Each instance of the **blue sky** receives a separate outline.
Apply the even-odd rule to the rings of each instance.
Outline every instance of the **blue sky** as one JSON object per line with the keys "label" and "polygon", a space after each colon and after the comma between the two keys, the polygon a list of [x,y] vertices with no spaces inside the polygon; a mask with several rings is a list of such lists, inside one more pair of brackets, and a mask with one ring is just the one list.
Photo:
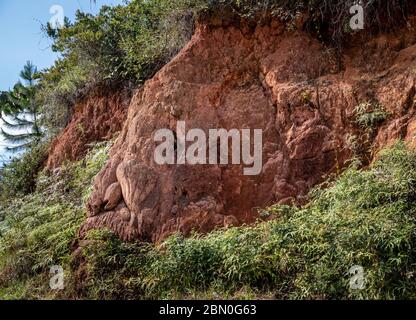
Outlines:
{"label": "blue sky", "polygon": [[0,90],[6,90],[12,87],[18,79],[19,73],[26,61],[30,60],[41,69],[52,65],[57,56],[50,49],[50,43],[41,32],[41,25],[49,21],[54,16],[50,12],[51,7],[55,5],[60,5],[64,10],[64,14],[73,21],[74,15],[77,9],[88,12],[96,13],[102,5],[113,5],[122,3],[122,0],[97,0],[95,5],[91,0],[0,0],[0,40],[2,44],[0,52]]}
{"label": "blue sky", "polygon": [[[124,2],[121,0],[96,0],[96,4],[89,0],[0,0],[0,41],[1,45],[0,52],[0,91],[8,90],[18,81],[20,72],[27,60],[32,61],[40,70],[51,66],[57,57],[57,54],[52,52],[50,47],[51,43],[41,31],[41,25],[46,23],[51,20],[54,14],[50,12],[51,8],[57,5],[62,7],[65,15],[73,21],[76,10],[80,9],[85,12],[97,13],[102,5],[116,5]],[[4,144],[0,136],[0,164],[1,166],[3,156],[7,158],[11,155],[6,154],[4,148]]]}

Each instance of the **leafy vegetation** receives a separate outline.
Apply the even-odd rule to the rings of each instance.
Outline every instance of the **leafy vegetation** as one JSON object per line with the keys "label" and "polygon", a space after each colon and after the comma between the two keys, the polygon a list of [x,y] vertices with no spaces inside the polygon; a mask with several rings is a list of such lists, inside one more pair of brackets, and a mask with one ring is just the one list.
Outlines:
{"label": "leafy vegetation", "polygon": [[356,118],[356,122],[361,128],[365,129],[372,130],[381,123],[388,118],[388,113],[382,105],[377,102],[366,101],[362,103],[355,107],[354,111]]}
{"label": "leafy vegetation", "polygon": [[193,6],[193,1],[184,0],[176,1],[159,0],[155,1],[135,0],[124,6],[109,7],[104,6],[97,16],[78,12],[74,24],[66,20],[65,27],[60,29],[54,29],[49,23],[44,27],[44,31],[53,41],[53,50],[62,54],[62,58],[56,62],[54,66],[42,74],[40,85],[39,99],[43,101],[44,109],[44,125],[53,133],[65,126],[71,116],[73,103],[79,98],[98,86],[118,86],[139,85],[149,78],[175,54],[189,39],[193,31],[193,21],[191,13],[185,14],[186,8]]}
{"label": "leafy vegetation", "polygon": [[[59,178],[40,176],[36,193],[11,203],[5,208],[6,218],[0,225],[0,297],[37,298],[43,297],[105,299],[184,298],[255,298],[262,297],[288,299],[411,299],[415,298],[416,236],[416,151],[407,150],[404,143],[398,143],[391,148],[383,151],[376,162],[367,170],[358,169],[354,164],[336,179],[328,181],[311,192],[311,202],[303,207],[274,206],[264,211],[275,219],[250,226],[235,227],[215,231],[203,236],[198,234],[186,239],[177,234],[158,246],[144,243],[124,243],[106,230],[92,231],[82,246],[82,258],[71,255],[71,245],[76,237],[76,232],[84,217],[81,186],[88,186],[91,179],[105,161],[106,147],[85,160],[64,168]],[[58,293],[48,289],[48,266],[62,264],[66,272],[66,288]],[[364,290],[353,290],[350,286],[350,268],[357,265],[364,267]],[[85,276],[79,277],[79,270],[84,270]]]}
{"label": "leafy vegetation", "polygon": [[[88,297],[99,298],[195,298],[242,297],[259,296],[301,299],[414,299],[416,290],[415,274],[416,182],[416,152],[407,150],[403,143],[399,143],[392,148],[384,151],[368,171],[359,170],[354,164],[334,181],[328,182],[312,191],[310,204],[299,208],[277,206],[267,209],[268,213],[276,217],[273,221],[212,232],[205,236],[198,235],[185,239],[178,235],[171,238],[159,247],[142,244],[129,244],[123,243],[107,233],[92,234],[91,239],[96,239],[85,249],[90,276],[86,286]],[[364,290],[354,290],[350,288],[350,268],[357,265],[364,268]]]}
{"label": "leafy vegetation", "polygon": [[[3,169],[0,178],[0,298],[95,298],[112,299],[179,298],[253,298],[258,297],[332,299],[370,298],[405,299],[416,297],[415,265],[416,151],[407,150],[402,142],[385,151],[366,171],[354,164],[337,178],[329,181],[313,190],[308,204],[301,207],[274,206],[263,211],[261,217],[275,217],[271,221],[245,226],[218,230],[206,235],[195,234],[186,239],[177,234],[158,246],[144,243],[124,243],[107,231],[92,231],[81,244],[76,234],[85,216],[84,199],[88,196],[93,179],[107,159],[109,144],[100,144],[83,160],[65,165],[51,176],[41,170],[47,145],[33,144],[22,157],[13,161]],[[262,23],[273,17],[286,21],[291,31],[302,18],[306,29],[321,34],[330,44],[337,45],[352,32],[344,27],[350,16],[347,9],[355,1],[333,0],[277,0],[271,1],[231,0],[132,0],[121,6],[103,8],[97,16],[78,12],[74,22],[66,20],[63,28],[55,29],[46,24],[43,29],[53,42],[53,49],[62,55],[54,66],[37,74],[33,66],[27,65],[22,77],[29,83],[17,85],[12,91],[0,95],[1,112],[15,118],[15,122],[7,120],[10,127],[36,124],[38,134],[41,126],[52,137],[70,121],[75,101],[98,86],[138,86],[149,78],[177,52],[191,36],[196,21],[206,19],[220,12],[237,21],[242,18]],[[368,0],[367,7],[369,30],[404,23],[412,5],[408,0]],[[373,131],[388,115],[381,105],[365,102],[355,109],[357,125],[362,129]],[[66,289],[58,292],[49,290],[49,268],[53,265],[63,265],[65,272]],[[351,290],[349,269],[356,265],[363,266],[365,273],[365,287],[361,290]],[[34,121],[18,117],[21,112],[35,112]],[[306,93],[301,96],[307,101],[310,97]]]}
{"label": "leafy vegetation", "polygon": [[366,101],[361,103],[354,108],[353,116],[351,120],[355,123],[358,130],[357,134],[348,134],[346,138],[346,144],[352,152],[354,157],[364,165],[368,165],[374,157],[372,145],[377,135],[379,127],[387,120],[390,115],[383,105],[376,101]]}
{"label": "leafy vegetation", "polygon": [[0,201],[5,202],[14,198],[31,193],[35,190],[38,173],[41,171],[43,164],[46,160],[47,144],[36,144],[38,145],[33,145],[19,158],[15,158],[2,169],[0,180]]}
{"label": "leafy vegetation", "polygon": [[104,143],[96,145],[85,159],[75,163],[70,163],[61,168],[58,175],[47,175],[44,171],[38,176],[36,190],[32,193],[24,196],[10,198],[0,202],[0,298],[32,299],[45,298],[53,298],[54,293],[49,289],[49,268],[53,265],[62,265],[68,271],[71,260],[71,254],[72,244],[76,241],[78,229],[85,218],[85,211],[84,200],[89,194],[92,180],[107,160],[110,143]]}
{"label": "leafy vegetation", "polygon": [[[48,23],[41,28],[52,41],[52,49],[61,55],[52,67],[41,72],[39,77],[25,79],[31,82],[29,86],[20,85],[8,95],[0,98],[0,102],[9,96],[21,93],[23,87],[30,88],[31,96],[35,90],[35,97],[30,97],[31,112],[40,113],[40,117],[35,119],[34,133],[38,133],[40,127],[45,128],[48,136],[54,136],[64,128],[71,118],[75,101],[86,95],[99,86],[138,86],[151,77],[178,52],[193,34],[195,22],[207,20],[218,14],[238,22],[240,18],[259,23],[268,22],[272,17],[286,22],[289,31],[302,25],[310,32],[316,34],[321,39],[338,48],[342,47],[342,40],[351,35],[351,30],[345,30],[351,17],[349,9],[357,1],[353,0],[256,0],[132,0],[114,7],[103,6],[97,16],[78,11],[74,22],[67,19],[60,29]],[[366,32],[382,30],[406,23],[406,17],[415,8],[411,0],[371,0],[366,2]],[[9,124],[31,125],[21,118]],[[33,66],[27,65],[25,75],[30,75],[29,70],[35,73]]]}
{"label": "leafy vegetation", "polygon": [[[195,23],[219,14],[234,20],[241,18],[261,23],[269,21],[273,17],[286,22],[290,31],[302,20],[305,28],[333,46],[341,48],[343,39],[351,35],[351,30],[346,31],[351,15],[348,9],[357,1],[353,0],[256,0],[132,0],[123,5],[112,7],[104,6],[97,16],[78,12],[75,21],[71,23],[67,18],[63,28],[57,29],[47,23],[42,29],[53,41],[52,49],[61,54],[61,58],[50,69],[43,71],[39,85],[40,89],[37,96],[43,107],[43,124],[52,136],[66,125],[72,114],[72,107],[77,99],[98,86],[140,85],[149,78],[174,56],[177,51],[188,41],[194,30]],[[371,0],[366,2],[366,32],[373,30],[378,31],[404,24],[407,16],[412,11],[414,6],[410,0]]]}
{"label": "leafy vegetation", "polygon": [[36,83],[38,75],[36,67],[29,61],[28,61],[19,75],[24,82],[18,82],[11,91],[0,93],[0,117],[2,121],[2,126],[0,129],[0,133],[9,144],[6,148],[9,151],[19,151],[23,150],[30,145],[39,142],[42,136],[42,132],[39,123],[39,107],[35,100],[36,88]]}

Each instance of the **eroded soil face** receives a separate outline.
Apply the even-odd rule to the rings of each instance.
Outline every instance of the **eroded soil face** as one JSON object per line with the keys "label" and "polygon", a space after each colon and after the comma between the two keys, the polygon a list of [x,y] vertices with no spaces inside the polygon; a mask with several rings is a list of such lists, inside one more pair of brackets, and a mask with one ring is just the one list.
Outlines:
{"label": "eroded soil face", "polygon": [[[365,134],[355,123],[354,107],[365,101],[377,101],[388,111],[389,117],[368,136],[370,148],[374,151],[397,138],[404,138],[411,142],[416,128],[414,109],[416,59],[415,31],[407,29],[397,34],[384,35],[346,49],[340,66],[333,52],[302,31],[289,32],[280,24],[275,22],[253,29],[218,24],[214,27],[200,25],[191,41],[178,55],[139,90],[132,99],[124,127],[112,150],[109,162],[96,179],[93,193],[88,203],[89,216],[81,230],[81,236],[89,229],[100,227],[110,228],[125,240],[138,239],[157,242],[178,231],[188,235],[193,230],[208,232],[216,227],[253,222],[259,217],[257,209],[276,203],[302,202],[306,193],[328,174],[341,168],[352,155],[351,137]],[[166,128],[176,131],[177,121],[185,121],[187,129],[200,128],[206,132],[210,129],[263,129],[262,172],[256,176],[244,176],[242,165],[157,165],[154,160],[154,151],[158,144],[153,137],[158,129]],[[110,118],[96,122],[100,125],[113,122],[113,113]],[[60,153],[71,152],[64,148]],[[52,158],[49,163],[57,162]]]}
{"label": "eroded soil face", "polygon": [[121,130],[126,119],[130,98],[129,94],[125,91],[106,90],[102,89],[100,93],[94,94],[75,105],[75,109],[71,121],[59,137],[55,139],[50,148],[46,166],[50,170],[57,168],[66,160],[75,161],[84,157],[89,148],[88,144],[99,141],[111,139],[113,135]]}

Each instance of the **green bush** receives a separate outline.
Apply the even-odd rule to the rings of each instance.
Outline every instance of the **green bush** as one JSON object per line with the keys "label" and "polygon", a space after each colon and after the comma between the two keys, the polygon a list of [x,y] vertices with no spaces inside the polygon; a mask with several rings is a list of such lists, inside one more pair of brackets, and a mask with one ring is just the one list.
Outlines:
{"label": "green bush", "polygon": [[355,107],[354,111],[356,119],[356,122],[361,128],[371,130],[375,129],[381,123],[386,120],[389,114],[381,104],[376,102],[371,102],[367,101],[362,103]]}
{"label": "green bush", "polygon": [[54,66],[42,74],[42,78],[39,84],[39,88],[36,98],[38,102],[42,116],[40,120],[43,127],[47,129],[45,133],[50,137],[56,136],[70,121],[76,101],[96,84],[94,80],[99,78],[94,68],[94,64],[92,61],[86,66],[80,62],[74,63],[69,59],[56,61]]}
{"label": "green bush", "polygon": [[[204,236],[198,235],[185,239],[178,235],[171,238],[158,247],[138,243],[129,244],[123,243],[107,232],[94,232],[90,239],[95,239],[84,249],[89,272],[85,297],[141,299],[145,298],[200,297],[210,298],[227,297],[238,297],[242,290],[258,296],[273,296],[278,298],[315,299],[416,299],[416,284],[414,272],[416,264],[415,246],[416,242],[416,152],[406,149],[403,143],[397,143],[393,148],[383,151],[376,162],[367,170],[360,170],[353,165],[337,179],[313,190],[310,203],[300,208],[275,206],[267,210],[277,217],[273,221],[212,232]],[[364,267],[364,290],[354,290],[350,288],[350,269],[356,265]]]}
{"label": "green bush", "polygon": [[[78,238],[77,234],[81,224],[85,219],[85,203],[83,199],[88,196],[93,179],[107,159],[110,143],[102,143],[94,147],[86,158],[75,163],[67,164],[56,175],[48,175],[43,171],[37,178],[36,190],[30,195],[11,198],[0,206],[0,212],[3,217],[0,221],[0,298],[19,298],[26,299],[53,298],[55,293],[49,291],[49,268],[54,265],[61,265],[66,270],[70,270],[71,257],[73,245]],[[71,276],[69,273],[65,275],[69,280]]]}
{"label": "green bush", "polygon": [[[342,46],[343,39],[351,33],[344,30],[351,17],[348,9],[357,1],[353,0],[255,0],[132,0],[123,5],[112,7],[104,6],[96,16],[78,12],[74,22],[66,21],[63,29],[53,29],[48,23],[43,29],[53,42],[52,48],[63,56],[55,65],[42,73],[38,97],[44,106],[43,111],[43,124],[52,135],[64,127],[71,115],[74,102],[98,86],[106,85],[117,86],[129,84],[140,85],[151,77],[177,53],[192,36],[196,19],[203,20],[215,15],[227,16],[236,20],[242,18],[259,23],[267,21],[272,17],[282,20],[288,24],[288,29],[292,29],[298,20],[304,20],[306,29],[338,48]],[[366,32],[386,30],[396,25],[403,25],[414,6],[410,0],[371,0],[366,5]]]}
{"label": "green bush", "polygon": [[[204,236],[196,234],[186,239],[177,234],[159,246],[142,243],[124,243],[106,231],[93,231],[83,246],[83,259],[73,258],[71,247],[77,240],[77,230],[85,218],[84,199],[88,196],[93,178],[107,159],[108,145],[100,145],[84,160],[64,166],[57,175],[39,174],[44,152],[34,150],[7,166],[2,173],[0,211],[0,298],[76,298],[133,299],[187,297],[259,297],[331,299],[367,298],[371,299],[416,298],[415,263],[416,152],[406,149],[402,142],[381,154],[377,161],[365,171],[352,166],[337,178],[312,191],[309,204],[299,208],[277,206],[263,210],[262,216],[276,216],[273,221],[215,231]],[[104,7],[96,17],[79,12],[74,23],[67,21],[64,29],[54,30],[46,25],[45,30],[54,41],[53,48],[63,56],[52,67],[42,73],[37,98],[43,106],[42,119],[50,135],[60,130],[69,120],[74,102],[97,86],[104,84],[119,85],[128,82],[138,85],[150,77],[178,51],[192,34],[195,20],[226,12],[237,18],[265,21],[274,15],[291,25],[304,14],[306,28],[322,33],[328,41],[338,44],[345,35],[345,23],[350,17],[346,9],[354,1],[332,0],[285,0],[263,1],[239,0],[132,0],[124,6]],[[405,21],[412,1],[395,0],[391,1],[372,0],[367,4],[368,28],[382,29]],[[65,267],[70,285],[56,296],[48,288],[49,269],[52,264],[60,264]],[[357,120],[360,126],[376,127],[385,117],[383,110],[368,110],[359,109]],[[361,290],[351,290],[349,269],[356,265],[363,266],[365,273],[365,287]],[[77,277],[85,266],[86,277]]]}
{"label": "green bush", "polygon": [[[409,150],[401,142],[380,153],[376,161],[365,171],[353,165],[337,178],[328,181],[311,191],[309,203],[301,207],[275,206],[263,210],[263,216],[274,217],[272,221],[214,231],[206,235],[195,234],[188,238],[177,235],[158,245],[123,242],[107,231],[91,231],[81,246],[82,256],[72,254],[79,226],[85,218],[83,197],[88,195],[89,189],[76,186],[89,186],[93,177],[105,161],[108,145],[100,145],[84,160],[68,166],[57,176],[39,175],[36,193],[12,201],[9,206],[1,208],[6,217],[0,224],[0,297],[5,298],[73,298],[107,299],[227,298],[338,299],[414,299],[416,290],[414,275],[416,263],[416,151]],[[62,264],[66,272],[66,288],[58,293],[52,293],[48,287],[49,279],[48,266]],[[350,269],[360,265],[364,271],[364,288],[358,291],[350,287]],[[80,277],[81,270],[86,273]]]}
{"label": "green bush", "polygon": [[4,166],[0,174],[0,203],[9,201],[12,198],[16,196],[23,195],[33,192],[36,186],[37,175],[42,168],[44,161],[46,161],[47,149],[47,144],[39,143],[40,144],[33,145],[20,157],[16,158]]}
{"label": "green bush", "polygon": [[43,102],[43,125],[48,128],[52,136],[66,125],[72,114],[72,108],[76,100],[84,96],[99,86],[118,86],[128,83],[139,85],[152,76],[162,66],[189,40],[193,30],[193,19],[183,12],[193,2],[185,0],[178,1],[158,0],[147,1],[143,0],[135,0],[124,6],[103,7],[97,16],[77,12],[75,22],[71,24],[67,19],[64,29],[53,29],[49,24],[44,26],[44,30],[53,41],[53,50],[61,53],[63,58],[58,60],[53,67],[43,72],[39,85],[41,89],[38,95],[38,99]]}

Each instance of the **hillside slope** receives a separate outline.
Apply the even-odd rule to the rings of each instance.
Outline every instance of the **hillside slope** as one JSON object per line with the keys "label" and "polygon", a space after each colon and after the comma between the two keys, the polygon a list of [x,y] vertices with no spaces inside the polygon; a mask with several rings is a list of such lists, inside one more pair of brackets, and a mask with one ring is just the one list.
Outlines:
{"label": "hillside slope", "polygon": [[[413,4],[406,0],[373,1],[368,9],[373,16],[369,24],[371,30],[362,33],[344,29],[343,23],[349,19],[345,0],[317,1],[133,0],[121,7],[104,7],[97,17],[79,14],[76,22],[60,30],[48,30],[56,48],[65,57],[43,73],[38,87],[40,104],[47,103],[41,120],[54,120],[64,111],[74,111],[71,122],[49,146],[46,138],[4,169],[0,176],[0,299],[270,299],[416,299],[416,247],[416,19],[404,14]],[[206,136],[210,129],[262,129],[260,174],[244,175],[247,164],[159,165],[154,160],[158,129],[171,129],[176,152],[183,122],[188,130],[198,128]],[[50,288],[51,266],[58,266],[64,273],[64,288]],[[50,122],[50,133],[60,130]],[[213,160],[222,159],[217,149]],[[335,22],[329,28],[325,21]],[[357,284],[357,271],[362,276]]]}
{"label": "hillside slope", "polygon": [[[341,169],[347,160],[354,156],[360,156],[364,163],[369,163],[376,151],[398,138],[413,141],[415,122],[414,116],[416,37],[412,29],[403,29],[394,34],[385,34],[369,40],[356,39],[354,43],[345,49],[340,67],[333,52],[303,31],[287,31],[283,25],[275,21],[265,25],[249,26],[242,21],[238,24],[225,20],[199,25],[193,38],[185,48],[135,95],[130,105],[128,118],[121,134],[111,152],[110,160],[95,182],[94,191],[88,205],[89,217],[82,229],[82,233],[97,227],[107,227],[126,240],[137,239],[159,241],[176,232],[188,234],[194,229],[201,232],[208,232],[217,226],[236,225],[253,222],[259,217],[257,209],[276,203],[287,204],[305,202],[304,197],[312,187],[323,180],[326,175]],[[178,121],[185,121],[186,129],[201,128],[208,136],[208,129],[263,129],[262,171],[259,175],[247,176],[243,174],[243,165],[159,165],[154,162],[154,151],[158,144],[154,140],[155,131],[166,128],[176,131]]]}

